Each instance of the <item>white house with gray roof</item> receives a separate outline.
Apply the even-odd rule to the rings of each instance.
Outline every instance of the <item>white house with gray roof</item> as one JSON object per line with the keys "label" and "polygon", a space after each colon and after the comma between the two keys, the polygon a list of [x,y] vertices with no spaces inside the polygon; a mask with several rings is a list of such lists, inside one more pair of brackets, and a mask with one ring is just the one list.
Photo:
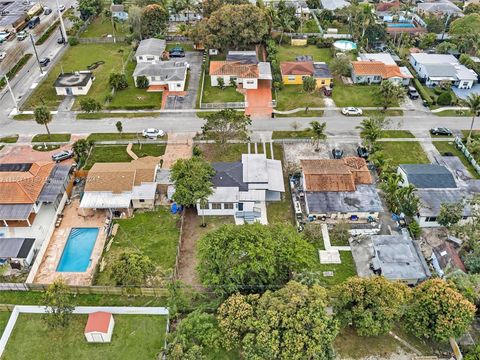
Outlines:
{"label": "white house with gray roof", "polygon": [[450,83],[460,89],[469,89],[478,82],[478,75],[472,70],[459,63],[459,62],[453,55],[443,54],[414,53],[410,54],[409,61],[416,71],[418,75],[419,79],[423,80],[427,86],[432,87],[436,86],[444,82]]}
{"label": "white house with gray roof", "polygon": [[133,75],[136,86],[137,84],[137,80],[139,76],[144,76],[148,79],[149,83],[148,91],[161,91],[165,90],[174,91],[184,91],[185,87],[187,72],[187,65],[185,62],[171,61],[161,61],[157,62],[153,62],[149,63],[145,62],[138,63],[134,71]]}
{"label": "white house with gray roof", "polygon": [[135,56],[137,63],[148,63],[161,61],[164,52],[166,48],[166,41],[162,39],[151,38],[143,40],[139,43],[138,47],[135,53]]}
{"label": "white house with gray roof", "polygon": [[206,203],[197,203],[197,209],[198,215],[213,216],[222,216],[229,215],[234,216],[236,224],[259,222],[263,224],[268,224],[266,206],[267,201],[281,201],[281,193],[285,192],[285,188],[281,162],[277,160],[267,159],[265,154],[243,154],[241,162],[213,163],[212,165],[216,172],[212,179],[213,187],[213,193],[208,198]]}

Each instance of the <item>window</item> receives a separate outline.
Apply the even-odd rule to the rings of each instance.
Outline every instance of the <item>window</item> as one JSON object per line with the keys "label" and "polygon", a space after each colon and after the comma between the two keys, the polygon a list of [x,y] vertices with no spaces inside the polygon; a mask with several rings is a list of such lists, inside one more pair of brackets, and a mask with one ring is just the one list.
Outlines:
{"label": "window", "polygon": [[78,87],[77,90],[83,90],[83,87]]}
{"label": "window", "polygon": [[426,217],[425,220],[425,222],[436,222],[437,218],[438,217]]}
{"label": "window", "polygon": [[221,210],[222,208],[222,204],[220,203],[212,203],[212,209],[215,210]]}
{"label": "window", "polygon": [[139,60],[143,60],[143,57],[141,56],[138,57]]}
{"label": "window", "polygon": [[182,86],[180,85],[182,84],[178,83],[175,85],[179,88]]}
{"label": "window", "polygon": [[250,80],[250,81],[245,82],[250,85],[254,84],[256,82]]}
{"label": "window", "polygon": [[227,209],[232,210],[234,208],[234,204],[232,203],[224,203],[224,209]]}
{"label": "window", "polygon": [[468,218],[468,216],[462,216],[462,220],[467,220]]}
{"label": "window", "polygon": [[291,81],[295,81],[296,77],[294,76],[288,76],[288,80]]}
{"label": "window", "polygon": [[324,85],[326,83],[325,80],[321,80],[321,84]]}
{"label": "window", "polygon": [[205,209],[209,209],[209,203],[203,203],[205,204],[200,204],[200,209],[205,210]]}
{"label": "window", "polygon": [[156,59],[152,56],[149,57],[148,55],[146,59],[148,61],[152,61]]}
{"label": "window", "polygon": [[145,199],[139,199],[140,204],[141,203],[144,203],[145,201]]}

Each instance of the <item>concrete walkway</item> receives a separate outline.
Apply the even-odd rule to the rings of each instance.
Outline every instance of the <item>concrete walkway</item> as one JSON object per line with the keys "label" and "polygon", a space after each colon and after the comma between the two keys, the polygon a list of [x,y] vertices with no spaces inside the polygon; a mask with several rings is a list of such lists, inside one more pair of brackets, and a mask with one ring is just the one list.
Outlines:
{"label": "concrete walkway", "polygon": [[350,246],[332,246],[330,242],[329,233],[327,224],[321,224],[321,229],[324,246],[326,251],[334,250],[341,251],[351,251],[351,250]]}
{"label": "concrete walkway", "polygon": [[126,151],[130,157],[134,160],[137,160],[138,158],[138,157],[132,150],[133,144],[131,143],[130,142],[127,146]]}
{"label": "concrete walkway", "polygon": [[193,138],[195,135],[195,133],[169,133],[165,154],[161,158],[163,161],[162,168],[170,169],[173,165],[178,159],[186,159],[191,158],[193,151]]}

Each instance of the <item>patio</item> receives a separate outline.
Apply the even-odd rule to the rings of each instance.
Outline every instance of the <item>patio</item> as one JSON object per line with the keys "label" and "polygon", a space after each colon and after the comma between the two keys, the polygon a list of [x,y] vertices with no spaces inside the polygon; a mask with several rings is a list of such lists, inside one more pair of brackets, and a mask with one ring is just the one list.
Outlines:
{"label": "patio", "polygon": [[[33,282],[41,284],[51,284],[57,277],[61,276],[67,284],[72,285],[86,286],[91,285],[96,267],[101,257],[106,238],[105,224],[108,214],[104,211],[95,211],[92,216],[83,217],[78,214],[79,200],[75,200],[70,204],[65,206],[63,213],[63,219],[60,225],[53,233],[38,271]],[[72,228],[83,227],[99,228],[100,231],[91,254],[91,262],[85,272],[57,272],[57,268],[69,235]]]}

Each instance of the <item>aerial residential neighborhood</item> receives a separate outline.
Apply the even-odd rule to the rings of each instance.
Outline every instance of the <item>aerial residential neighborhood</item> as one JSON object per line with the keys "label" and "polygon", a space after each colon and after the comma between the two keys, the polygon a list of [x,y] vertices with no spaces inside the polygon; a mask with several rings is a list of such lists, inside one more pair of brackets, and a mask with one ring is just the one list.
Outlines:
{"label": "aerial residential neighborhood", "polygon": [[0,0],[0,359],[166,359],[179,360],[296,359],[349,360],[480,359],[480,5],[479,1],[421,0],[288,0],[270,1],[224,0],[108,0]]}

